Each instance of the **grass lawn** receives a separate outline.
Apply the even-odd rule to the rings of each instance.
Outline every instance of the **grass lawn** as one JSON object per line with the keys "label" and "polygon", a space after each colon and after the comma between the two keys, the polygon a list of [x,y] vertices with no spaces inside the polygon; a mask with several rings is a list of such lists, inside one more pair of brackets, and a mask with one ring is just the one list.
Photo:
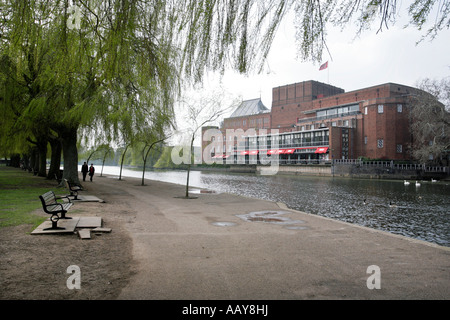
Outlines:
{"label": "grass lawn", "polygon": [[13,226],[24,224],[32,224],[32,230],[49,217],[32,214],[33,211],[42,207],[39,195],[51,190],[56,191],[57,185],[57,181],[46,180],[45,178],[35,176],[18,168],[0,166],[0,227]]}

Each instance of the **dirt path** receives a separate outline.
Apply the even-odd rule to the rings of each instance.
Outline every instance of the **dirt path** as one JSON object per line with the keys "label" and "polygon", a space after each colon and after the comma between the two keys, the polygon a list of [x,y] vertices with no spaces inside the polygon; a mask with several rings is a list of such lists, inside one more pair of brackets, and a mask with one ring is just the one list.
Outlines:
{"label": "dirt path", "polygon": [[[102,217],[104,226],[112,229],[112,233],[92,234],[91,240],[80,240],[77,234],[55,235],[30,235],[31,229],[30,225],[0,228],[0,299],[54,299],[58,300],[75,299],[87,299],[91,300],[108,299],[116,299],[124,286],[128,283],[130,277],[133,273],[132,250],[132,240],[128,232],[125,228],[125,224],[133,221],[135,214],[128,209],[126,203],[132,196],[117,189],[102,192],[103,187],[99,184],[86,182],[87,193],[106,197],[106,203],[86,202],[77,202],[70,211],[68,216]],[[73,265],[79,266],[81,274],[81,289],[68,289],[67,281],[71,274],[67,273],[67,268]],[[67,194],[66,190],[55,188],[56,182],[48,181],[49,190],[53,190],[58,194]],[[47,216],[41,208],[33,212],[43,216]],[[108,179],[96,177],[98,181]]]}

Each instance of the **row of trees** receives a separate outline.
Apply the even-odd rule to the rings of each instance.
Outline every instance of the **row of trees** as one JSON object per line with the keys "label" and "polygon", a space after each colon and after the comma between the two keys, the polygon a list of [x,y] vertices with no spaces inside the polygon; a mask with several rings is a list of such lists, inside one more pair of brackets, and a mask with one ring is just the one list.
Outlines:
{"label": "row of trees", "polygon": [[[16,153],[37,153],[39,175],[52,178],[59,169],[62,155],[64,162],[64,178],[78,184],[78,143],[82,142],[86,145],[115,144],[126,148],[139,142],[145,145],[148,153],[157,143],[166,140],[174,126],[174,104],[185,86],[201,82],[207,70],[224,72],[229,67],[244,73],[261,71],[277,29],[286,12],[296,10],[298,29],[297,39],[302,59],[321,60],[322,51],[326,48],[326,23],[331,22],[345,26],[354,15],[362,28],[374,19],[379,19],[380,27],[391,22],[397,11],[396,1],[389,0],[379,1],[317,0],[302,1],[288,0],[284,1],[230,0],[223,1],[195,0],[161,0],[157,1],[135,0],[100,1],[96,0],[1,0],[0,7],[0,153],[5,156]],[[440,6],[431,34],[449,26],[448,16],[449,2],[416,0],[409,8],[412,24],[421,29],[435,5]],[[48,147],[51,153],[50,172],[45,172]]]}
{"label": "row of trees", "polygon": [[[2,2],[0,26],[1,34],[0,80],[1,86],[1,152],[29,153],[32,146],[39,154],[39,175],[52,177],[59,168],[62,153],[64,157],[64,178],[79,184],[77,171],[78,157],[77,142],[82,141],[86,144],[115,143],[127,147],[138,142],[146,144],[149,151],[158,142],[165,140],[174,125],[173,104],[181,90],[181,76],[184,84],[198,82],[207,68],[218,69],[230,64],[242,72],[246,72],[253,63],[248,63],[246,57],[249,47],[271,42],[268,36],[282,15],[284,5],[269,1],[252,11],[258,22],[255,26],[248,26],[244,12],[255,6],[251,1],[233,4],[196,1],[81,1],[11,0]],[[51,163],[49,172],[45,173],[47,146],[51,148]],[[255,37],[241,40],[234,35],[249,31]]]}

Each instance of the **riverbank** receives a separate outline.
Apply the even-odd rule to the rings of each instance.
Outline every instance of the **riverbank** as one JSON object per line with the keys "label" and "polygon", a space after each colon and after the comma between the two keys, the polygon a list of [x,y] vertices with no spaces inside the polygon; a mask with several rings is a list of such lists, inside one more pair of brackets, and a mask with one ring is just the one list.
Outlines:
{"label": "riverbank", "polygon": [[[0,270],[0,279],[8,285],[2,299],[48,299],[154,299],[182,300],[251,299],[290,300],[315,299],[448,299],[450,295],[450,249],[425,242],[288,209],[277,203],[223,193],[192,193],[193,199],[184,199],[184,186],[150,180],[142,187],[139,178],[124,178],[121,182],[115,176],[95,177],[93,182],[85,182],[86,192],[103,199],[106,203],[78,203],[73,215],[99,215],[113,231],[87,241],[79,240],[76,235],[58,236],[41,236],[21,235],[25,239],[16,238],[25,230],[18,228],[6,235],[1,228],[2,246],[7,242],[10,248],[2,248],[3,261]],[[81,290],[77,291],[66,289],[67,267],[74,264],[81,266]],[[380,289],[370,288],[375,275],[368,268],[375,265],[379,267]],[[23,252],[22,260],[17,262],[11,250]],[[36,252],[35,243],[48,251]],[[114,287],[114,291],[100,292],[106,287]],[[68,244],[74,245],[73,251],[67,249]],[[46,259],[53,256],[50,264]]]}

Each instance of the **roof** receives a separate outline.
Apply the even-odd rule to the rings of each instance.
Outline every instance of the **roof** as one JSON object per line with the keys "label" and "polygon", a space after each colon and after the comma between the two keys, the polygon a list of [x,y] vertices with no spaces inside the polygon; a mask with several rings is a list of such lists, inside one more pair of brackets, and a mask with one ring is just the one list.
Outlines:
{"label": "roof", "polygon": [[230,118],[237,117],[246,116],[264,113],[270,112],[270,110],[266,107],[265,107],[260,98],[256,98],[258,99],[247,100],[242,102],[238,108],[231,114]]}

